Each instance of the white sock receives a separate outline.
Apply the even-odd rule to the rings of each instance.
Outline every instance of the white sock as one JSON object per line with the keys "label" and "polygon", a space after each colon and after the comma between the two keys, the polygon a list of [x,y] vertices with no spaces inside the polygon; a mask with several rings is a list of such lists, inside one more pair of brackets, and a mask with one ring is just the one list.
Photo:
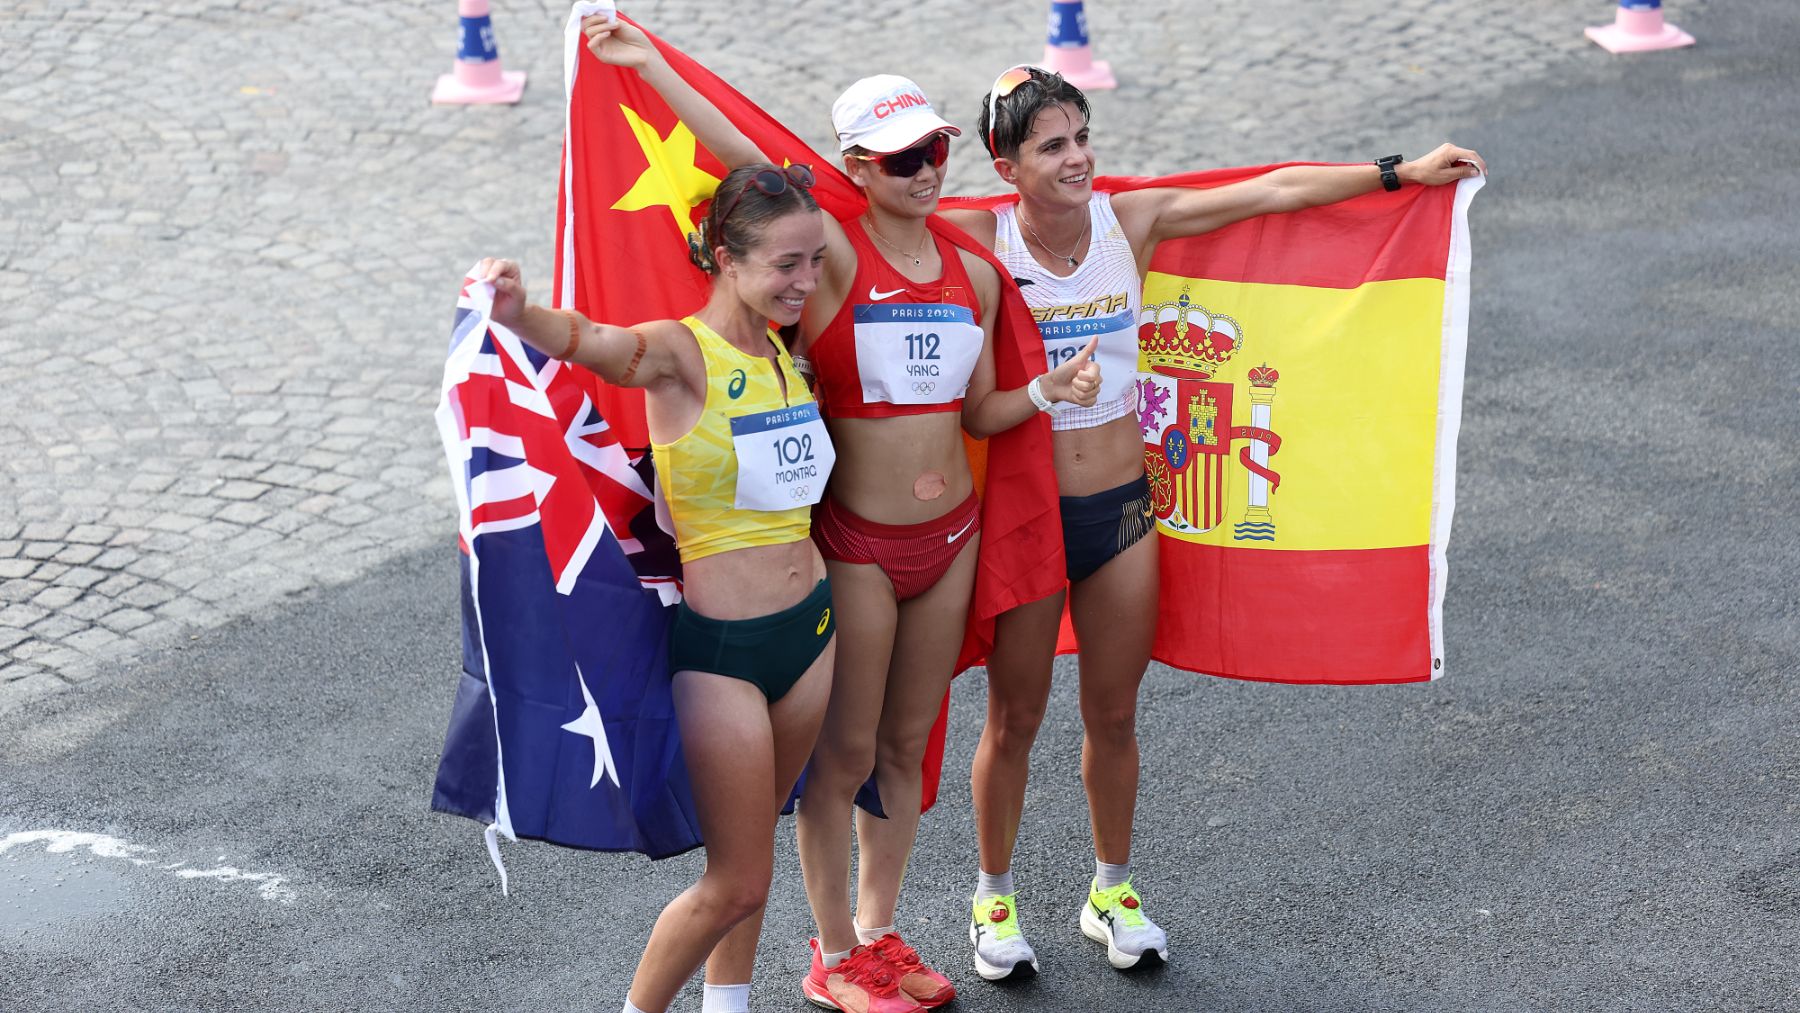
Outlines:
{"label": "white sock", "polygon": [[624,1003],[622,1013],[647,1013],[637,1007],[628,999]]}
{"label": "white sock", "polygon": [[1115,887],[1128,881],[1131,875],[1129,861],[1118,864],[1110,864],[1095,860],[1096,875],[1096,889],[1102,891]]}
{"label": "white sock", "polygon": [[865,929],[860,923],[854,923],[859,943],[869,945],[884,936],[891,933],[897,933],[895,926],[891,925]]}
{"label": "white sock", "polygon": [[826,969],[834,968],[848,958],[852,950],[827,953],[821,953],[821,962]]}
{"label": "white sock", "polygon": [[1008,870],[998,874],[992,874],[982,870],[978,872],[978,884],[976,895],[977,901],[1014,894],[1015,889],[1012,871]]}
{"label": "white sock", "polygon": [[721,985],[705,984],[702,1013],[750,1013],[749,1000],[750,984]]}

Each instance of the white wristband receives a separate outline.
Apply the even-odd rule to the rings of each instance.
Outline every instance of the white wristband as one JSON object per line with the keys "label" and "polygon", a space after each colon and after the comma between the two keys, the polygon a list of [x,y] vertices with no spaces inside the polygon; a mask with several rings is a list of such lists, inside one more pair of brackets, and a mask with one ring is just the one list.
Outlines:
{"label": "white wristband", "polygon": [[1049,412],[1053,406],[1051,400],[1045,396],[1042,390],[1043,375],[1041,375],[1032,379],[1027,388],[1028,397],[1040,412]]}

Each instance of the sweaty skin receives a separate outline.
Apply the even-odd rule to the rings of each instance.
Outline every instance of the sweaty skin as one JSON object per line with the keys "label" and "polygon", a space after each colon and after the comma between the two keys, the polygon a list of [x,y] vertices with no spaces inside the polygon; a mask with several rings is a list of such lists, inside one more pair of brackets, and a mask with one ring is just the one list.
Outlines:
{"label": "sweaty skin", "polygon": [[942,496],[947,486],[947,481],[944,475],[936,471],[924,471],[915,481],[913,487],[913,493],[916,499],[922,501],[929,501],[934,500]]}

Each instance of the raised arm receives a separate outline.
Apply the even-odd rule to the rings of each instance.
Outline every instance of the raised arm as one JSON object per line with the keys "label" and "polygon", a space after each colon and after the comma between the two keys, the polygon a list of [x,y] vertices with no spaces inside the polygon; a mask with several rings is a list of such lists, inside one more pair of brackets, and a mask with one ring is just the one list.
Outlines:
{"label": "raised arm", "polygon": [[[1380,170],[1373,164],[1341,166],[1288,166],[1245,181],[1215,188],[1157,187],[1115,195],[1114,204],[1135,250],[1146,250],[1162,240],[1202,234],[1248,218],[1332,204],[1381,188]],[[1438,185],[1486,173],[1485,164],[1476,152],[1446,143],[1422,158],[1395,167],[1402,185]]]}
{"label": "raised arm", "polygon": [[757,162],[769,161],[767,155],[711,102],[678,75],[642,30],[626,22],[605,19],[604,15],[592,15],[582,20],[582,29],[588,40],[587,47],[601,62],[633,70],[664,99],[699,141],[730,169]]}
{"label": "raised arm", "polygon": [[[710,101],[679,75],[639,27],[593,14],[581,22],[589,50],[602,62],[633,70],[666,101],[699,142],[731,170],[753,163],[774,161]],[[820,293],[841,305],[856,270],[856,255],[841,225],[830,214],[825,215],[828,260]]]}
{"label": "raised arm", "polygon": [[595,323],[578,314],[529,305],[517,262],[487,257],[474,270],[474,280],[490,282],[495,286],[492,321],[509,329],[542,353],[585,367],[615,386],[644,388],[679,378],[679,361],[668,339],[667,324],[679,329],[681,325],[662,320],[630,329]]}
{"label": "raised arm", "polygon": [[[973,437],[984,439],[1022,423],[1040,410],[1030,396],[1029,385],[1009,390],[995,390],[994,337],[1001,285],[997,272],[987,262],[960,250],[982,310],[983,347],[975,365],[963,403],[962,416],[963,428]],[[1097,399],[1101,379],[1099,365],[1090,361],[1099,341],[1095,337],[1078,355],[1037,379],[1041,395],[1051,402],[1068,402],[1090,408]]]}

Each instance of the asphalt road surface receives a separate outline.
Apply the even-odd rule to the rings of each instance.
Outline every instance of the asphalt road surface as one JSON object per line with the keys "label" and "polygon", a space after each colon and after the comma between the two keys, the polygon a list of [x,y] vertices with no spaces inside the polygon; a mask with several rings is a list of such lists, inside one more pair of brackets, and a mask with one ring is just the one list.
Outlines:
{"label": "asphalt road surface", "polygon": [[[1071,672],[1061,674],[1041,741],[1016,870],[1045,974],[1020,988],[995,988],[969,974],[962,921],[974,873],[965,772],[984,695],[979,671],[958,681],[946,792],[924,826],[901,918],[924,955],[957,976],[963,1010],[1800,1010],[1800,611],[1800,454],[1800,108],[1794,72],[1800,27],[1788,12],[1713,5],[1691,52],[1594,61],[1557,83],[1509,97],[1507,114],[1452,133],[1487,156],[1495,174],[1473,208],[1476,271],[1448,621],[1449,676],[1432,686],[1351,689],[1260,686],[1154,670],[1144,692],[1145,779],[1135,867],[1153,913],[1172,934],[1174,964],[1152,975],[1116,975],[1074,926],[1090,856],[1076,763],[1079,738]],[[0,718],[0,1010],[618,1009],[640,945],[662,903],[698,874],[697,855],[660,863],[525,844],[506,848],[514,895],[502,897],[474,824],[426,811],[457,665],[456,564],[449,545],[163,651]],[[783,846],[755,987],[757,1009],[797,1010],[809,925],[789,842]]]}

